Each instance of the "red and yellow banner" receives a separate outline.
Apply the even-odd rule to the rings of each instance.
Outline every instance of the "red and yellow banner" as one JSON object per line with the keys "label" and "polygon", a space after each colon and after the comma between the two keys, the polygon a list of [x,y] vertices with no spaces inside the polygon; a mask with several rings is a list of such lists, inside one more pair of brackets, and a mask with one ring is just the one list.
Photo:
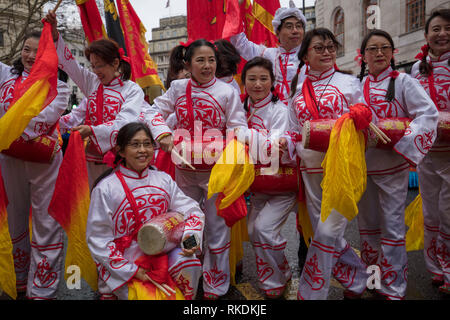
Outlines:
{"label": "red and yellow banner", "polygon": [[21,136],[31,119],[38,115],[45,107],[53,101],[57,94],[57,79],[58,59],[52,37],[50,24],[45,22],[41,36],[35,62],[27,79],[15,88],[13,99],[8,110],[0,120],[0,151],[8,149],[12,142]]}
{"label": "red and yellow banner", "polygon": [[8,225],[7,212],[6,210],[8,202],[6,192],[4,186],[0,167],[0,289],[1,289],[12,298],[16,299],[17,295],[16,286],[16,280],[13,257],[13,248],[10,236]]}
{"label": "red and yellow banner", "polygon": [[157,67],[149,55],[149,51],[148,44],[145,38],[146,29],[145,28],[129,1],[130,0],[117,0],[117,6],[118,8],[120,21],[124,32],[125,43],[127,53],[131,60],[132,74],[132,80],[139,84],[143,88],[155,85],[159,85],[163,89],[165,89],[157,73]]}
{"label": "red and yellow banner", "polygon": [[79,132],[75,131],[71,134],[62,164],[59,171],[55,186],[55,192],[49,207],[49,214],[60,224],[67,234],[68,240],[68,245],[65,262],[66,268],[71,265],[76,265],[80,267],[81,275],[91,287],[93,290],[97,290],[97,272],[95,263],[92,258],[86,242],[86,228],[90,199],[90,194],[86,162],[84,150],[84,145]]}
{"label": "red and yellow banner", "polygon": [[76,3],[79,10],[80,17],[85,34],[86,38],[89,43],[95,40],[98,40],[104,38],[108,38],[95,0],[76,0]]}
{"label": "red and yellow banner", "polygon": [[267,47],[276,47],[278,44],[278,40],[275,34],[275,30],[273,30],[272,21],[276,11],[280,6],[279,0],[254,0],[253,4],[252,13],[254,18],[254,22],[251,28],[249,39],[253,42],[259,44],[263,44]]}

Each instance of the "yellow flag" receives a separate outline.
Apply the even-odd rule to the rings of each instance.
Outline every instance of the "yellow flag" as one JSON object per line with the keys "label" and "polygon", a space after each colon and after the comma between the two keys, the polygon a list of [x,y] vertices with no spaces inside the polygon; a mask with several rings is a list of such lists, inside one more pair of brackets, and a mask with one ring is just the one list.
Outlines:
{"label": "yellow flag", "polygon": [[365,158],[365,140],[362,132],[356,130],[354,123],[352,119],[343,115],[336,123],[331,132],[329,146],[325,157],[322,164],[324,170],[323,179],[321,184],[322,190],[321,219],[322,222],[326,221],[333,208],[350,221],[357,215],[358,211],[357,205],[366,188],[367,176],[367,172]]}
{"label": "yellow flag", "polygon": [[424,224],[422,206],[422,199],[420,193],[417,196],[408,206],[405,211],[405,223],[409,228],[406,234],[405,240],[406,242],[406,249],[409,253],[409,251],[422,250],[424,247]]}

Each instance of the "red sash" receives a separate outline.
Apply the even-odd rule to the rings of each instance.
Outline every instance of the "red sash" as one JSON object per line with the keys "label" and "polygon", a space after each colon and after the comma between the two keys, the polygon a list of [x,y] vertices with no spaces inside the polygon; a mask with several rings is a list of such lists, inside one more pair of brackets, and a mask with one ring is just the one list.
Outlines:
{"label": "red sash", "polygon": [[306,106],[312,116],[314,120],[320,119],[319,111],[318,111],[317,107],[317,103],[314,89],[311,80],[307,76],[303,83],[302,90],[302,91],[305,101]]}

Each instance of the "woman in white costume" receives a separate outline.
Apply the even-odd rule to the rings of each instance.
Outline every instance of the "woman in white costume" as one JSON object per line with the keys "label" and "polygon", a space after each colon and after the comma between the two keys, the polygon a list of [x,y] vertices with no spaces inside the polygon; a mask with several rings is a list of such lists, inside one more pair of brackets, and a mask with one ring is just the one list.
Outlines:
{"label": "woman in white costume", "polygon": [[[305,31],[306,19],[300,10],[295,7],[278,8],[272,21],[273,28],[281,45],[276,48],[268,48],[263,45],[258,45],[248,40],[246,36],[243,32],[231,37],[230,41],[236,48],[239,52],[242,58],[248,61],[257,56],[261,56],[271,61],[274,67],[275,81],[275,87],[280,94],[282,103],[287,104],[290,94],[290,87],[292,79],[296,74],[299,63],[298,55]],[[300,76],[301,80],[304,76],[304,68]]]}
{"label": "woman in white costume", "polygon": [[[281,230],[289,215],[296,203],[296,191],[277,194],[258,192],[252,192],[250,199],[251,206],[248,218],[248,233],[255,252],[259,283],[260,287],[268,298],[279,298],[283,293],[287,283],[292,275],[288,262],[284,253],[287,241],[281,234]],[[269,150],[273,150],[280,136],[289,130],[289,114],[287,106],[279,100],[274,88],[274,78],[272,63],[267,59],[260,57],[256,57],[246,63],[242,71],[242,81],[249,96],[245,98],[244,107],[247,112],[248,128],[253,131],[250,150],[259,150],[253,157],[257,159],[267,158]],[[295,167],[296,162],[283,156],[281,165]],[[251,145],[257,143],[257,148]],[[274,153],[278,158],[278,151]],[[266,159],[261,162],[267,163]]]}
{"label": "woman in white costume", "polygon": [[[396,71],[393,57],[394,45],[392,38],[387,32],[380,30],[373,30],[363,40],[360,50],[363,58],[360,77],[364,95],[364,101],[372,110],[374,123],[383,118],[404,117],[411,119],[410,124],[403,137],[390,149],[369,148],[366,152],[367,176],[367,188],[359,203],[358,223],[360,232],[361,249],[361,259],[368,265],[379,265],[381,272],[381,288],[377,292],[387,299],[403,299],[406,293],[407,279],[407,257],[405,245],[405,218],[404,213],[408,187],[409,169],[410,165],[418,166],[435,141],[438,112],[432,101],[418,81],[407,74]],[[368,68],[368,75],[364,77],[366,64]]]}
{"label": "woman in white costume", "polygon": [[[432,284],[440,286],[440,292],[450,294],[450,143],[437,139],[423,160],[417,167],[424,219],[424,257],[427,268],[432,275]],[[450,9],[441,9],[433,12],[425,24],[425,36],[427,43],[422,54],[422,59],[414,64],[411,72],[412,76],[418,79],[432,99],[439,113],[450,113]]]}
{"label": "woman in white costume", "polygon": [[204,209],[206,221],[205,226],[206,247],[204,251],[203,272],[203,282],[204,298],[209,299],[215,299],[227,293],[230,282],[229,258],[230,238],[230,228],[226,226],[224,219],[217,215],[215,203],[217,195],[207,200],[208,185],[210,174],[214,161],[209,162],[202,155],[203,142],[224,140],[227,129],[242,128],[247,128],[244,111],[239,97],[232,86],[218,80],[215,76],[218,60],[218,54],[213,44],[203,39],[192,42],[188,47],[179,46],[174,49],[182,51],[185,64],[187,69],[191,74],[191,79],[173,80],[170,89],[163,95],[154,99],[154,105],[148,111],[146,118],[147,122],[161,115],[164,120],[172,113],[176,114],[175,134],[179,132],[185,143],[191,144],[191,152],[187,157],[194,160],[190,163],[196,167],[195,171],[182,164],[177,165],[175,173],[176,181],[180,188],[186,194],[201,203]]}
{"label": "woman in white costume", "polygon": [[[104,39],[92,41],[85,50],[85,54],[91,65],[91,70],[82,66],[76,61],[56,28],[57,24],[56,15],[50,11],[45,18],[53,25],[53,36],[56,44],[60,67],[77,85],[87,99],[87,103],[80,106],[61,118],[60,123],[61,131],[74,130],[79,131],[83,139],[89,138],[86,154],[90,189],[97,177],[107,169],[107,165],[103,161],[103,155],[114,147],[117,133],[124,124],[142,118],[144,108],[148,105],[144,98],[144,92],[135,82],[131,81],[131,68],[128,57],[124,56],[123,52],[114,40]],[[160,135],[155,135],[157,141]]]}
{"label": "woman in white costume", "polygon": [[[7,207],[9,230],[13,245],[13,253],[16,276],[16,285],[19,296],[23,295],[26,290],[26,297],[33,299],[55,299],[58,285],[62,275],[63,239],[62,227],[48,214],[48,209],[53,193],[57,176],[63,157],[62,151],[59,146],[51,163],[42,163],[27,161],[1,153],[0,162],[4,182],[9,203]],[[40,38],[40,32],[33,32],[25,36],[21,54],[12,67],[0,63],[0,117],[4,116],[10,106],[15,87],[27,78],[34,63]],[[64,82],[58,81],[57,87],[58,95],[48,106],[32,119],[21,136],[24,140],[28,141],[43,135],[46,135],[53,139],[58,140],[58,133],[56,125],[60,117],[68,106],[69,88]],[[29,223],[30,207],[32,212],[32,237],[30,245]]]}
{"label": "woman in white costume", "polygon": [[[347,223],[347,219],[335,210],[332,210],[326,221],[322,222],[320,218],[321,212],[323,169],[321,165],[326,153],[303,148],[301,143],[294,143],[288,140],[289,153],[295,157],[296,153],[301,159],[300,168],[305,188],[306,204],[314,235],[308,250],[305,264],[299,282],[298,299],[313,300],[327,300],[331,277],[335,277],[345,289],[344,297],[360,296],[365,291],[367,275],[365,266],[355,252],[343,237]],[[293,78],[292,85],[293,96],[290,106],[290,118],[292,130],[301,133],[305,120],[320,119],[336,119],[348,112],[350,106],[362,102],[362,94],[358,79],[350,75],[340,72],[335,65],[337,48],[339,44],[330,30],[322,28],[317,28],[306,33],[299,55],[300,64],[299,71],[306,64],[306,79],[297,86],[297,79]]]}
{"label": "woman in white costume", "polygon": [[[200,261],[194,254],[201,246],[204,223],[204,215],[196,202],[184,194],[166,173],[149,168],[149,164],[153,156],[153,140],[147,126],[141,122],[132,122],[120,129],[117,138],[117,154],[116,158],[117,168],[109,170],[99,178],[92,192],[87,225],[86,236],[89,249],[98,267],[100,276],[111,291],[120,299],[128,299],[128,282],[134,278],[144,281],[150,281],[145,277],[146,270],[139,266],[134,262],[144,254],[137,243],[136,236],[140,227],[152,218],[169,211],[175,211],[184,215],[185,225],[182,240],[194,234],[200,242],[198,246],[188,250],[178,246],[167,253],[168,257],[168,271],[186,299],[195,299],[199,280],[202,271]],[[134,206],[137,208],[135,212],[129,208]]]}

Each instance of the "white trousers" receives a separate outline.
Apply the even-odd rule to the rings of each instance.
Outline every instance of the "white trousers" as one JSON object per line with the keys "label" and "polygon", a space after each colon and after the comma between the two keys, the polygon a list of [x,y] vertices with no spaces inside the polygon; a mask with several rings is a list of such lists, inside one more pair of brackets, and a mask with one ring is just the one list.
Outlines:
{"label": "white trousers", "polygon": [[302,177],[305,185],[306,203],[314,233],[314,236],[308,251],[304,267],[299,282],[298,299],[309,300],[327,300],[331,277],[334,276],[344,288],[354,294],[361,294],[365,291],[368,276],[365,265],[344,238],[344,235],[347,224],[347,219],[333,209],[326,221],[322,222],[320,218],[322,194],[322,190],[320,184],[323,178],[323,174],[309,174],[302,171]]}
{"label": "white trousers", "polygon": [[231,244],[230,229],[226,224],[224,219],[218,216],[215,204],[217,195],[214,195],[211,199],[207,200],[208,185],[210,172],[198,172],[176,169],[175,174],[177,184],[185,194],[198,202],[203,209],[205,216],[204,241],[203,252],[204,252],[203,265],[203,289],[205,297],[211,297],[215,298],[225,295],[229,289],[230,281],[229,253]]}
{"label": "white trousers", "polygon": [[[0,162],[4,182],[9,203],[7,207],[9,232],[12,240],[14,263],[16,275],[16,287],[19,292],[26,290],[27,297],[37,299],[56,299],[57,288],[62,275],[63,251],[63,231],[60,225],[48,214],[48,208],[53,195],[56,180],[63,157],[61,150],[56,155],[51,164],[44,164],[25,161],[4,155],[0,155]],[[32,211],[32,238],[30,243],[29,223],[30,207]]]}
{"label": "white trousers", "polygon": [[290,279],[292,275],[288,262],[285,255],[285,251],[287,240],[281,235],[281,230],[291,211],[295,210],[296,198],[296,193],[288,193],[281,195],[268,195],[260,193],[255,193],[250,197],[251,209],[248,218],[248,233],[255,252],[257,270],[260,288],[265,291],[266,295],[278,296],[282,294],[286,284]]}
{"label": "white trousers", "polygon": [[[169,252],[168,255],[169,274],[183,294],[186,300],[193,300],[196,296],[198,287],[198,283],[202,273],[202,268],[200,260],[194,256],[186,257],[180,254],[182,249],[178,247]],[[128,286],[126,284],[113,292],[120,300],[128,300]]]}
{"label": "white trousers", "polygon": [[450,153],[437,153],[431,152],[426,155],[423,160],[417,168],[420,190],[422,198],[422,204],[424,220],[424,256],[427,269],[433,274],[439,277],[442,277],[446,285],[450,285]]}
{"label": "white trousers", "polygon": [[404,211],[408,188],[409,171],[406,169],[396,173],[387,175],[369,175],[367,178],[367,188],[358,205],[359,209],[358,220],[360,234],[361,252],[361,259],[368,265],[379,265],[381,273],[381,288],[377,291],[384,295],[389,299],[402,299],[405,297],[407,284],[407,256],[405,244],[405,233],[406,231]]}

